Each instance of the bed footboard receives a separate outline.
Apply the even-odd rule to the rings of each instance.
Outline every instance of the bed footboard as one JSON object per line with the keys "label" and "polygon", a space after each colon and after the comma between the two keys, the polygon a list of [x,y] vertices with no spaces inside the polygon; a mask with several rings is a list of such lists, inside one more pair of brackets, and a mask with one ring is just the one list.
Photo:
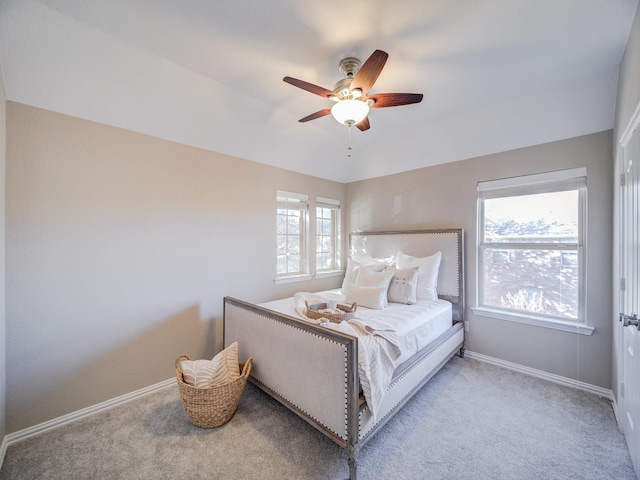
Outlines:
{"label": "bed footboard", "polygon": [[350,234],[350,249],[353,255],[358,252],[377,258],[386,258],[400,251],[422,258],[440,250],[442,257],[438,281],[438,296],[451,302],[454,325],[399,368],[386,393],[376,421],[366,405],[359,409],[358,341],[355,337],[230,297],[224,298],[224,346],[238,341],[240,358],[253,357],[251,381],[345,449],[348,456],[350,480],[356,480],[357,458],[360,449],[458,350],[462,355],[464,344],[464,233],[462,229],[432,230],[392,232],[355,232]]}
{"label": "bed footboard", "polygon": [[[358,439],[357,338],[327,329],[230,297],[224,297],[224,346],[238,341],[240,358],[253,357],[253,363],[250,380],[257,386],[275,398],[347,450],[350,457],[357,455],[354,449]],[[335,408],[338,404],[344,408]]]}

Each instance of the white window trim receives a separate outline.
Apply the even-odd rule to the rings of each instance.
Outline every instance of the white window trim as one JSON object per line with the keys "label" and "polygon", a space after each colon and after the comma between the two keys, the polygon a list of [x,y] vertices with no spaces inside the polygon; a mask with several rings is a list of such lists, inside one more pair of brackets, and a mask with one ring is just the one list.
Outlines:
{"label": "white window trim", "polygon": [[315,273],[315,278],[317,279],[333,277],[341,276],[345,274],[345,270],[322,270],[324,271],[319,271]]}
{"label": "white window trim", "polygon": [[315,248],[311,246],[312,242],[312,238],[309,226],[316,218],[317,207],[333,208],[340,212],[336,221],[336,260],[339,266],[341,264],[342,238],[342,224],[341,201],[334,199],[320,196],[316,197],[316,209],[310,207],[309,200],[309,195],[305,194],[290,192],[278,189],[277,194],[278,198],[282,196],[300,200],[306,204],[306,214],[303,237],[304,243],[303,268],[303,272],[288,274],[289,273],[276,274],[273,279],[275,285],[277,285],[308,281],[314,279],[318,279],[343,276],[345,273],[344,269],[322,270],[318,271],[316,264],[315,272],[311,271],[310,259],[312,254],[316,256]]}
{"label": "white window trim", "polygon": [[[297,273],[286,273],[278,274],[276,265],[276,273],[274,280],[274,284],[283,284],[309,280],[313,277],[309,270],[309,216],[310,212],[309,203],[309,195],[279,190],[276,193],[278,197],[285,197],[297,199],[300,203],[305,205],[305,213],[304,224],[300,226],[303,230],[301,236],[301,271]],[[277,200],[277,209],[281,203]],[[286,207],[286,205],[281,206]]]}
{"label": "white window trim", "polygon": [[[588,176],[586,167],[572,169],[480,182],[478,184],[478,222],[476,246],[476,305],[470,309],[475,315],[570,332],[586,335],[591,335],[596,329],[587,324],[586,311],[586,259],[584,253],[586,241],[586,193],[584,189],[580,190],[580,218],[582,244],[578,246],[579,267],[581,271],[581,275],[578,310],[578,320],[574,321],[540,316],[526,312],[520,312],[497,309],[480,305],[481,277],[483,271],[481,253],[482,233],[485,229],[479,227],[484,224],[484,219],[480,205],[480,200],[493,197],[493,191],[500,191],[499,196],[509,196],[516,195],[520,192],[529,193],[533,185],[540,184],[551,184],[554,192],[559,185],[569,189],[575,179]],[[576,180],[575,185],[580,186]],[[491,244],[485,243],[485,247]]]}
{"label": "white window trim", "polygon": [[294,275],[282,275],[274,278],[274,283],[277,285],[293,283],[311,280],[314,276],[310,274],[296,274]]}
{"label": "white window trim", "polygon": [[[342,220],[341,201],[325,197],[316,197],[316,215],[318,208],[327,208],[332,209],[338,212],[338,216],[335,220],[335,231],[334,248],[335,262],[336,266],[341,267],[341,257],[342,253],[341,249],[342,235],[341,229],[342,225]],[[338,276],[344,273],[343,269],[322,270],[318,269],[317,260],[317,252],[314,247],[314,254],[316,259],[315,274],[315,278],[324,278]],[[316,230],[315,234],[317,242],[318,233]],[[315,219],[317,226],[317,216]]]}
{"label": "white window trim", "polygon": [[595,331],[594,327],[582,323],[535,316],[528,314],[520,314],[484,307],[472,307],[471,310],[477,316],[492,318],[541,327],[586,335],[590,336]]}

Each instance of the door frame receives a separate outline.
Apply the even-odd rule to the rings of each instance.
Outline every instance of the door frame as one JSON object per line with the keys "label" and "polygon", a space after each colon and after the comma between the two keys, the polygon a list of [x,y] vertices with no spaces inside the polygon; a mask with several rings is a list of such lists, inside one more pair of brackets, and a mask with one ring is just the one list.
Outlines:
{"label": "door frame", "polygon": [[623,301],[622,276],[622,247],[623,237],[621,233],[621,224],[624,212],[621,204],[622,200],[621,191],[623,187],[623,178],[626,168],[624,157],[624,151],[636,130],[640,128],[640,102],[639,102],[625,129],[616,142],[614,165],[614,207],[615,211],[613,217],[614,252],[613,265],[613,298],[615,299],[613,307],[613,361],[614,369],[612,376],[615,383],[612,387],[614,391],[614,399],[613,406],[619,429],[624,433],[624,416],[625,407],[622,392],[624,377],[624,328],[619,319]]}

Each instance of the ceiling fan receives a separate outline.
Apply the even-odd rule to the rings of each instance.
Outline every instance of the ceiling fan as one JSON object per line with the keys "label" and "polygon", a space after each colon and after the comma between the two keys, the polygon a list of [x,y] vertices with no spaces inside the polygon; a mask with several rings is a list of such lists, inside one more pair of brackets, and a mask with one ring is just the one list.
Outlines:
{"label": "ceiling fan", "polygon": [[421,102],[423,95],[411,93],[388,93],[370,94],[370,91],[386,63],[388,55],[385,51],[375,50],[371,56],[362,64],[359,59],[352,57],[345,58],[339,62],[339,70],[346,77],[336,83],[333,90],[328,89],[300,80],[287,76],[282,79],[292,85],[335,102],[332,107],[328,107],[302,118],[298,122],[305,122],[331,114],[338,122],[350,126],[355,125],[361,132],[370,129],[370,122],[368,116],[370,108],[381,108],[406,105]]}

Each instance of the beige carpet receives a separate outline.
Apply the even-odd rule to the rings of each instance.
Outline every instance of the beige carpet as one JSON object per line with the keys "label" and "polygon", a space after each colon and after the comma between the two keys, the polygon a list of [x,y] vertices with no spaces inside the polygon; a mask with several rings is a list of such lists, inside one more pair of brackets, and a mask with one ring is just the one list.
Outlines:
{"label": "beige carpet", "polygon": [[[591,394],[543,381],[477,361],[454,357],[361,452],[359,459],[359,480],[436,479],[572,479],[635,479],[625,440],[617,428],[610,402]],[[182,409],[176,386],[9,447],[0,472],[0,479],[279,479],[342,479],[348,476],[346,454],[329,440],[253,386],[248,385],[237,412],[230,422],[218,429],[204,430],[191,425]]]}

